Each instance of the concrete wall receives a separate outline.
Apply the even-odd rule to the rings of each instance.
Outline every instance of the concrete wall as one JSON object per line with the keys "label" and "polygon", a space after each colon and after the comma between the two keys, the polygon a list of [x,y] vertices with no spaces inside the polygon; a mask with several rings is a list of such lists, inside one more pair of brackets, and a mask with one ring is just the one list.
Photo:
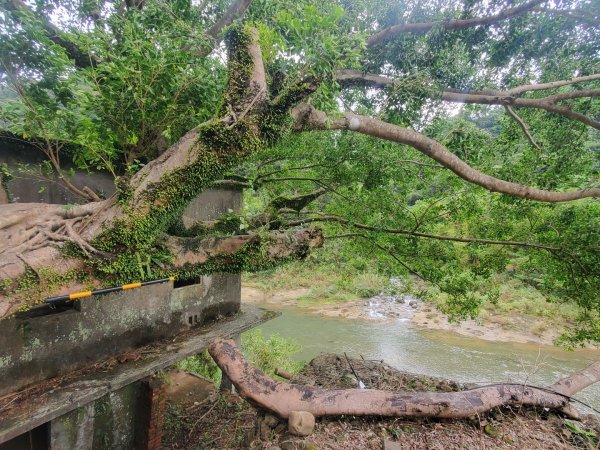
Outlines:
{"label": "concrete wall", "polygon": [[[208,322],[218,317],[233,314],[239,310],[240,304],[241,278],[239,274],[213,274],[194,280],[195,284],[174,288],[173,283],[166,283],[87,298],[72,302],[68,306],[54,309],[44,305],[0,320],[0,386],[0,395],[12,392],[31,383],[63,374],[75,369],[163,338],[170,337],[188,329]],[[185,216],[187,221],[212,220],[231,210],[238,211],[241,205],[241,190],[206,190],[185,210]]]}
{"label": "concrete wall", "polygon": [[183,214],[183,220],[184,226],[189,227],[197,221],[203,221],[214,220],[223,215],[231,211],[240,211],[242,200],[241,190],[237,189],[206,189],[203,193],[190,203]]}
{"label": "concrete wall", "polygon": [[0,395],[9,393],[33,382],[60,375],[93,362],[149,343],[156,340],[173,336],[192,327],[204,324],[220,316],[225,316],[238,312],[240,304],[240,276],[236,274],[215,274],[201,278],[200,283],[174,289],[172,283],[153,285],[131,290],[86,298],[74,303],[74,308],[56,312],[46,307],[31,310],[0,321],[0,377],[3,381],[0,385]]}
{"label": "concrete wall", "polygon": [[[6,163],[11,173],[16,177],[8,183],[9,192],[12,201],[26,203],[35,202],[61,204],[75,203],[82,200],[69,191],[52,176],[55,181],[50,181],[36,177],[30,174],[31,170],[40,165],[43,161],[47,160],[40,150],[30,145],[13,141],[0,136],[0,163]],[[108,197],[115,192],[114,178],[107,172],[98,172],[90,173],[76,169],[68,160],[63,162],[63,169],[66,171],[75,170],[71,179],[74,185],[81,187],[87,186],[96,192]],[[27,167],[31,167],[28,172]]]}
{"label": "concrete wall", "polygon": [[129,385],[55,419],[49,422],[49,450],[127,450],[135,448],[135,442],[138,412],[139,413],[143,387],[139,381]]}

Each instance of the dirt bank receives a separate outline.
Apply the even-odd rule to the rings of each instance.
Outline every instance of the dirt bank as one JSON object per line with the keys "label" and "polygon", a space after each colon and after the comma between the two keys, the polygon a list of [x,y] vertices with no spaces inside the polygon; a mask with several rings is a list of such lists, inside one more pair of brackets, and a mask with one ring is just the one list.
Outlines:
{"label": "dirt bank", "polygon": [[358,299],[340,303],[325,303],[303,302],[301,298],[309,292],[309,288],[266,291],[243,283],[242,290],[242,301],[250,303],[265,304],[274,307],[299,307],[312,314],[355,320],[371,320],[382,321],[405,320],[417,327],[450,331],[465,336],[499,342],[533,343],[543,345],[551,345],[560,334],[560,327],[549,327],[544,321],[532,316],[510,314],[487,314],[485,318],[464,321],[459,323],[449,323],[445,315],[436,310],[434,306],[407,295],[400,294],[393,296],[379,295],[369,299]]}

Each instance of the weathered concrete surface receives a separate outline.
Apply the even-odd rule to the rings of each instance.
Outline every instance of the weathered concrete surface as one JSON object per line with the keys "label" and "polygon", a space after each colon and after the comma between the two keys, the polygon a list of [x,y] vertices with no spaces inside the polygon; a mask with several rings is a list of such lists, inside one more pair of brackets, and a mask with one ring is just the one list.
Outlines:
{"label": "weathered concrete surface", "polygon": [[91,403],[50,421],[49,450],[62,450],[66,449],[77,450],[88,450],[93,448],[94,428],[94,405]]}
{"label": "weathered concrete surface", "polygon": [[0,321],[0,379],[5,380],[0,386],[0,395],[14,391],[28,384],[65,373],[93,362],[146,344],[162,338],[171,336],[219,317],[237,313],[240,305],[240,277],[236,274],[212,274],[201,279],[200,283],[174,289],[171,282],[82,299],[76,304],[76,308],[57,313],[35,316],[36,310]]}
{"label": "weathered concrete surface", "polygon": [[216,219],[231,211],[236,212],[240,211],[242,203],[242,193],[241,189],[207,189],[188,205],[183,214],[183,222],[185,227],[189,227],[197,221],[207,221]]}
{"label": "weathered concrete surface", "polygon": [[41,392],[36,392],[35,398],[26,400],[19,406],[6,409],[0,403],[0,444],[98,399],[168,367],[185,358],[203,351],[215,337],[231,337],[256,326],[279,315],[253,305],[242,305],[240,312],[233,317],[196,329],[191,334],[185,333],[180,337],[173,338],[160,345],[152,347],[154,353],[148,355],[142,361],[128,361],[114,366],[110,370],[90,373],[71,381],[63,383],[60,387],[49,386]]}
{"label": "weathered concrete surface", "polygon": [[[40,150],[31,145],[24,142],[17,142],[5,136],[0,136],[0,163],[6,163],[11,174],[16,175],[8,184],[10,194],[13,201],[26,203],[35,202],[61,204],[73,203],[81,200],[80,198],[66,189],[56,178],[51,176],[51,180],[45,180],[35,176],[25,170],[21,170],[21,166],[38,167],[46,158]],[[73,169],[72,183],[80,187],[87,186],[99,194],[108,197],[116,191],[113,176],[107,172],[90,172],[76,169],[72,163],[61,158],[63,167],[66,173]]]}

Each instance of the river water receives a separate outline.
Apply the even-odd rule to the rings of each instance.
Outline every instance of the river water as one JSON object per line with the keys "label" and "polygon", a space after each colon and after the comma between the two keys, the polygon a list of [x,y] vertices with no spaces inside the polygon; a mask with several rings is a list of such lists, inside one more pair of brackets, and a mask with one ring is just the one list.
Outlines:
{"label": "river water", "polygon": [[[348,356],[367,359],[382,360],[398,369],[409,372],[452,379],[460,382],[487,383],[510,381],[528,383],[541,386],[547,385],[572,372],[583,368],[600,358],[600,352],[591,350],[567,351],[555,347],[530,344],[495,342],[462,336],[446,331],[420,329],[411,325],[409,319],[385,320],[350,320],[319,316],[294,307],[274,308],[271,303],[268,308],[277,310],[283,314],[259,327],[266,336],[277,333],[287,338],[293,338],[302,345],[302,351],[292,358],[308,361],[322,352],[342,354],[346,352]],[[600,410],[600,383],[580,392],[576,397]]]}

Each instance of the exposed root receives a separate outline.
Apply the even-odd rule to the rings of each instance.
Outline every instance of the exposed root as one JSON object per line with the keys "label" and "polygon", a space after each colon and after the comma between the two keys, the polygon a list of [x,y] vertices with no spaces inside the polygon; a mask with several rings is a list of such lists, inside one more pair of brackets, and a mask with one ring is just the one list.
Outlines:
{"label": "exposed root", "polygon": [[99,202],[67,209],[61,205],[31,204],[14,204],[6,205],[7,213],[0,221],[0,256],[2,260],[0,267],[0,279],[8,278],[14,279],[23,274],[28,268],[36,272],[38,268],[45,266],[57,266],[57,262],[63,258],[58,251],[65,243],[70,242],[77,246],[85,256],[99,255],[104,257],[111,256],[94,248],[87,240],[82,237],[80,232],[85,220],[104,207],[105,202]]}

